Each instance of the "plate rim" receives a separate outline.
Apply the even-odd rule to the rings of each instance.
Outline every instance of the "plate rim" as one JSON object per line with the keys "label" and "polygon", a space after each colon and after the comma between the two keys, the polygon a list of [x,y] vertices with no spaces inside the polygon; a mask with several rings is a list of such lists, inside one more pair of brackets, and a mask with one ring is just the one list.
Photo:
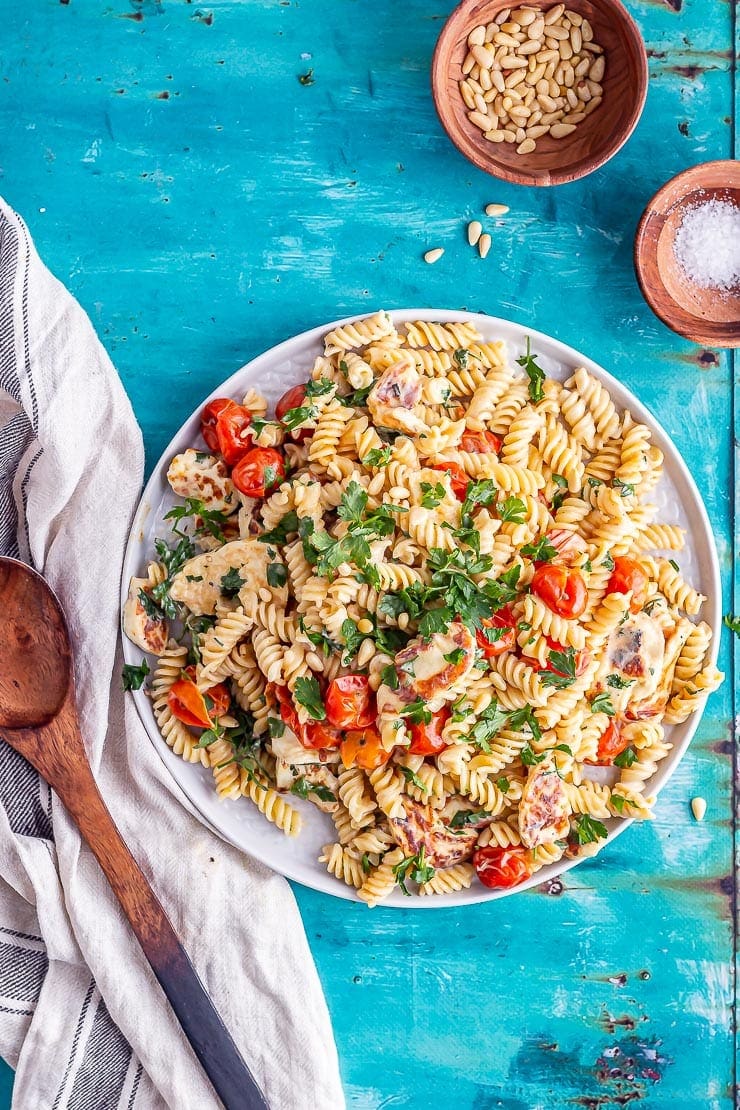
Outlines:
{"label": "plate rim", "polygon": [[[575,368],[582,365],[612,391],[628,400],[619,403],[649,427],[654,438],[677,472],[670,471],[674,485],[678,476],[686,486],[698,512],[701,529],[693,528],[692,533],[702,535],[710,556],[705,586],[709,591],[705,605],[709,611],[702,615],[713,631],[708,664],[716,665],[720,647],[722,589],[719,559],[713,531],[704,500],[681,453],[657,417],[627,386],[597,362],[559,339],[514,320],[473,311],[424,307],[388,309],[357,313],[304,330],[272,346],[249,360],[213,389],[177,429],[152,468],[133,516],[122,562],[119,624],[124,662],[135,663],[139,651],[123,633],[122,614],[130,577],[141,569],[137,557],[144,547],[144,532],[152,507],[151,492],[159,488],[173,455],[194,432],[199,435],[198,420],[202,407],[214,398],[240,389],[239,380],[265,362],[272,365],[288,347],[311,344],[329,332],[385,310],[396,325],[418,318],[430,322],[482,322],[487,329],[515,329],[535,343],[539,340],[556,349],[556,355],[542,355]],[[221,823],[202,811],[190,782],[202,765],[187,763],[174,754],[162,740],[145,690],[130,691],[142,726],[179,789],[185,794],[199,821],[232,846],[290,880],[324,894],[361,905],[356,892],[326,872],[306,877],[302,864],[276,867],[270,854],[249,849],[235,839]],[[490,890],[480,885],[443,897],[414,897],[385,901],[375,908],[425,910],[448,909],[485,903],[522,893],[552,880],[595,857],[583,856],[545,866],[514,890]],[[683,730],[673,747],[670,766],[660,766],[651,781],[651,793],[657,796],[675,772],[686,753],[706,709],[706,700],[701,710],[677,727]],[[599,855],[635,821],[628,817],[611,828]]]}

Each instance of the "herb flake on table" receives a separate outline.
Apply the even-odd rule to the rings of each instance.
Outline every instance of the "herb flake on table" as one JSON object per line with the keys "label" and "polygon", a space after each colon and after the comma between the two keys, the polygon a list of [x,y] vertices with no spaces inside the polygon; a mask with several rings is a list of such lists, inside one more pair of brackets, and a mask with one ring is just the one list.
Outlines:
{"label": "herb flake on table", "polygon": [[122,671],[122,687],[124,691],[134,691],[140,689],[144,682],[146,677],[151,672],[146,659],[142,659],[141,663],[137,666],[130,664],[124,664]]}
{"label": "herb flake on table", "polygon": [[536,403],[542,400],[544,395],[543,386],[546,377],[545,373],[536,361],[536,357],[531,354],[531,341],[529,336],[527,336],[526,343],[526,353],[515,360],[525,371],[529,379],[529,395],[531,400]]}

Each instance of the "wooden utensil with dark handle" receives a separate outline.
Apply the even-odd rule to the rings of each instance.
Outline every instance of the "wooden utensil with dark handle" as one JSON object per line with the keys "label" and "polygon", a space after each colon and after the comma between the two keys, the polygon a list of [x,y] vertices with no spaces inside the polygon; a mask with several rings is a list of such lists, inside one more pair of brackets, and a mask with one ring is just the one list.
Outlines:
{"label": "wooden utensil with dark handle", "polygon": [[94,781],[81,738],[75,702],[72,651],[65,617],[56,596],[39,574],[19,561],[0,557],[0,736],[37,769],[63,801],[96,857],[124,911],[135,934],[199,1061],[227,1110],[268,1110],[266,1101],[208,995],[163,908],[120,835]]}

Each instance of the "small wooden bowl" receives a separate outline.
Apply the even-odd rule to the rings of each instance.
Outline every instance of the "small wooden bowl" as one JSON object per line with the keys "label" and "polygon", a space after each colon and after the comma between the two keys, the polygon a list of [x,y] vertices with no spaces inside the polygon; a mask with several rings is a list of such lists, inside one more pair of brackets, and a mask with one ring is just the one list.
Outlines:
{"label": "small wooden bowl", "polygon": [[731,200],[740,208],[740,162],[728,160],[703,163],[680,173],[661,188],[646,207],[637,230],[634,248],[634,265],[640,288],[650,308],[669,328],[697,343],[711,347],[740,348],[740,286],[727,292],[699,287],[686,277],[676,260],[673,249],[675,236],[687,207],[714,197]]}
{"label": "small wooden bowl", "polygon": [[[531,154],[517,155],[515,144],[489,142],[468,118],[468,110],[459,91],[463,63],[468,52],[467,36],[476,25],[491,22],[503,8],[521,6],[513,0],[464,0],[448,17],[437,44],[432,63],[432,87],[435,106],[441,122],[451,140],[464,156],[485,172],[513,183],[542,186],[566,183],[587,175],[607,162],[625,143],[639,120],[647,94],[648,72],[646,51],[637,26],[619,0],[569,0],[566,6],[590,21],[594,31],[594,40],[603,47],[606,61],[602,104],[576,126],[576,130],[563,139],[554,139],[547,135],[537,140],[536,149]],[[544,11],[555,5],[542,4]]]}

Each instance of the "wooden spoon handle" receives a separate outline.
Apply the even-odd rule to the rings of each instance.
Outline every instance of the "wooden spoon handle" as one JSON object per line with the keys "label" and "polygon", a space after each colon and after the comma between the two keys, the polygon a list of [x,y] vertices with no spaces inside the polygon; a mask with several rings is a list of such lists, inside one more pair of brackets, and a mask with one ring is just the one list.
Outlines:
{"label": "wooden spoon handle", "polygon": [[73,701],[70,697],[59,715],[42,729],[26,732],[11,730],[0,735],[17,748],[33,763],[59,795],[97,859],[117,898],[189,1042],[226,1110],[268,1110],[266,1101],[226,1027],[217,1012],[162,906],[123,840],[99,792],[82,747]]}

